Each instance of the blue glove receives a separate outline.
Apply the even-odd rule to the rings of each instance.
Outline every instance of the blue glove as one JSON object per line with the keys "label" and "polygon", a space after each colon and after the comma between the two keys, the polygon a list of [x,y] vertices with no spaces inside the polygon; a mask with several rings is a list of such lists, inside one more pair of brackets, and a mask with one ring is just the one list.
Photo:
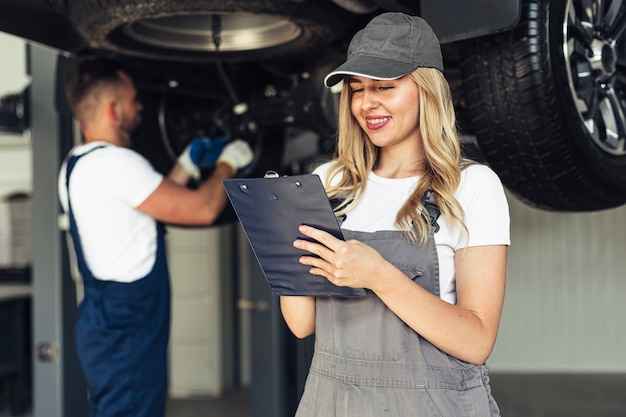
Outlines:
{"label": "blue glove", "polygon": [[178,161],[186,172],[192,177],[196,179],[200,178],[202,170],[214,167],[218,158],[221,154],[225,144],[229,138],[221,137],[209,138],[203,137],[192,140],[179,157]]}

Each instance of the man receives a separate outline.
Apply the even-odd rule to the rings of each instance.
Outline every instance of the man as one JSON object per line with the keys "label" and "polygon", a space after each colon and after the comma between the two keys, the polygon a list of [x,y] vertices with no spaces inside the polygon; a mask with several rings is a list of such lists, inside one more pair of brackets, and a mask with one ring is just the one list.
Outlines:
{"label": "man", "polygon": [[[132,131],[140,124],[142,106],[137,97],[137,91],[129,74],[113,62],[98,59],[81,62],[70,74],[66,86],[66,95],[75,117],[81,125],[84,142],[70,151],[59,174],[59,195],[64,209],[69,215],[72,240],[85,289],[76,324],[76,339],[79,358],[88,383],[91,417],[126,416],[153,417],[164,416],[167,384],[167,350],[170,322],[170,286],[164,242],[164,223],[192,225],[211,225],[228,200],[221,182],[252,162],[253,154],[246,142],[236,140],[223,147],[205,139],[196,140],[186,148],[166,178],[157,172],[144,157],[130,148]],[[199,178],[200,169],[214,167],[212,175],[194,191],[184,187],[192,176]]]}

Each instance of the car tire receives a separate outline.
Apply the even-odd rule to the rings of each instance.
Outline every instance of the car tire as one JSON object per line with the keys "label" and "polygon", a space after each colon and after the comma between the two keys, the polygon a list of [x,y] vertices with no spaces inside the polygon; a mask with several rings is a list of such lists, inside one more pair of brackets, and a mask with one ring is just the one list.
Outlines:
{"label": "car tire", "polygon": [[[278,0],[101,0],[69,0],[69,16],[76,29],[92,46],[134,57],[163,59],[172,61],[247,60],[265,59],[313,50],[329,43],[351,28],[353,15],[326,0],[307,1],[303,2]],[[207,15],[267,17],[277,19],[299,34],[293,38],[276,36],[275,44],[268,46],[250,44],[250,48],[238,50],[222,49],[218,52],[209,50],[197,50],[202,42],[184,47],[173,43],[197,37],[206,44],[206,31],[198,29],[199,33],[194,34],[192,30],[185,32],[151,24],[170,18],[187,18]],[[167,36],[172,32],[172,42],[161,41],[157,38],[147,42],[144,34],[149,33],[155,36]],[[144,22],[149,22],[150,29],[140,33],[135,29]],[[243,37],[249,35],[242,27]]]}
{"label": "car tire", "polygon": [[[542,209],[560,211],[595,211],[620,206],[626,202],[626,150],[624,144],[626,133],[624,68],[618,60],[624,45],[622,33],[612,46],[607,28],[592,22],[610,18],[615,22],[624,21],[626,10],[600,9],[600,1],[590,1],[596,14],[591,19],[584,16],[578,0],[523,0],[521,22],[507,32],[468,41],[462,45],[461,73],[464,108],[463,129],[474,135],[487,162],[498,173],[506,187],[527,203]],[[594,62],[589,58],[593,52],[596,56]],[[590,23],[586,29],[583,20]]]}

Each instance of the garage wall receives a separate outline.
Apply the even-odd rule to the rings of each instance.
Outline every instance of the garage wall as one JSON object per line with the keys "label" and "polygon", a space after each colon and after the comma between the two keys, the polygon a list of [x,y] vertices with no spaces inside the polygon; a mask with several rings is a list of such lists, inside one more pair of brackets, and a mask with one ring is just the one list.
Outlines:
{"label": "garage wall", "polygon": [[496,347],[488,363],[493,371],[535,371],[626,372],[626,248],[626,207],[595,213],[557,213],[541,211],[529,207],[509,195],[512,243],[509,253],[506,301],[503,317]]}
{"label": "garage wall", "polygon": [[2,59],[2,65],[0,65],[0,97],[6,94],[14,94],[22,92],[25,87],[30,83],[30,77],[27,73],[27,60],[26,43],[21,39],[5,33],[0,32],[0,52]]}
{"label": "garage wall", "polygon": [[[31,144],[29,132],[23,135],[3,131],[0,127],[0,201],[3,196],[16,192],[30,192],[32,188],[32,167]],[[18,38],[0,32],[0,54],[2,62],[0,66],[0,97],[21,92],[29,84],[29,77],[26,73],[26,50],[25,43]]]}
{"label": "garage wall", "polygon": [[170,226],[167,233],[168,245],[168,258],[171,278],[172,296],[172,318],[169,363],[170,376],[169,395],[174,398],[201,396],[220,397],[232,387],[235,377],[233,371],[233,345],[234,335],[232,311],[233,305],[232,285],[228,277],[233,274],[229,267],[232,261],[229,252],[225,249],[230,247],[229,226],[206,228],[186,228]]}
{"label": "garage wall", "polygon": [[25,139],[20,135],[11,134],[0,131],[0,201],[6,196],[10,194],[23,192],[30,193],[32,189],[32,154],[30,141]]}

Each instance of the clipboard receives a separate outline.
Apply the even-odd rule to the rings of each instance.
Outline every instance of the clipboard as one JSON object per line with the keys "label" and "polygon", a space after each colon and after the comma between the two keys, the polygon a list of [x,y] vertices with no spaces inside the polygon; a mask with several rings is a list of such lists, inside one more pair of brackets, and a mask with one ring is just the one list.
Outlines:
{"label": "clipboard", "polygon": [[336,286],[322,276],[309,274],[310,266],[299,264],[299,258],[307,252],[294,248],[293,243],[297,238],[309,239],[298,232],[298,227],[303,224],[309,225],[327,232],[340,239],[344,238],[325,191],[318,175],[312,174],[258,178],[235,178],[223,180],[225,189],[273,294],[275,295],[355,298],[365,296],[365,289]]}

